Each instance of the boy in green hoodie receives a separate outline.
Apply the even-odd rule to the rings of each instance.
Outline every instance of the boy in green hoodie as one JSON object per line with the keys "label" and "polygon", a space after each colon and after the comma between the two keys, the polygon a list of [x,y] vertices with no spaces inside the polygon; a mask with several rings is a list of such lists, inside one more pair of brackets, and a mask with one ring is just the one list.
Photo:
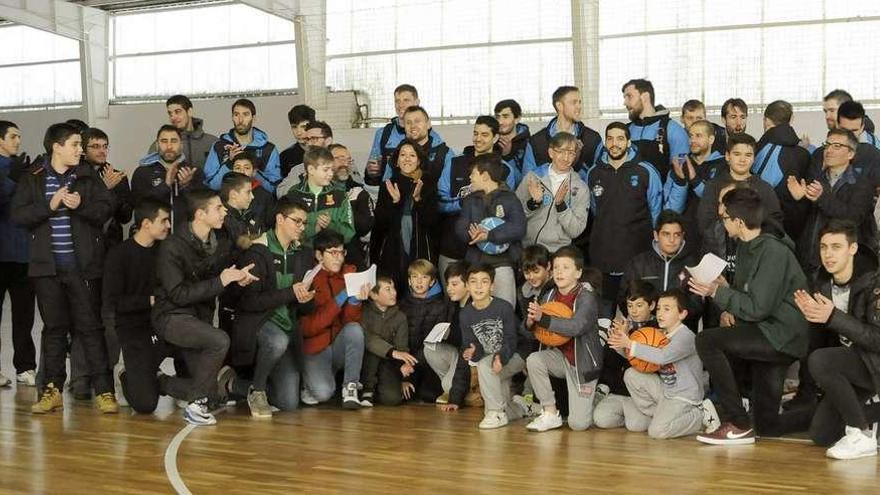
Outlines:
{"label": "boy in green hoodie", "polygon": [[316,233],[329,228],[339,233],[343,236],[345,244],[349,243],[355,234],[351,205],[345,190],[333,185],[334,173],[334,157],[326,148],[311,148],[304,154],[304,162],[307,174],[305,179],[299,184],[289,190],[285,196],[305,203],[309,207],[307,226],[302,240],[305,245],[310,246]]}
{"label": "boy in green hoodie", "polygon": [[762,231],[765,209],[758,193],[751,189],[737,188],[724,196],[719,212],[728,236],[738,239],[736,275],[731,286],[723,277],[708,283],[702,283],[692,278],[689,283],[692,292],[705,297],[712,297],[721,309],[731,314],[734,320],[732,327],[704,330],[696,339],[698,354],[709,373],[718,401],[721,425],[717,430],[697,437],[700,442],[718,445],[752,444],[755,440],[755,431],[743,406],[730,360],[746,361],[753,371],[753,386],[752,399],[756,428],[764,435],[779,435],[782,431],[779,410],[786,371],[790,364],[807,353],[809,341],[808,324],[794,303],[794,291],[807,288],[806,278],[796,258],[793,242],[785,234]]}

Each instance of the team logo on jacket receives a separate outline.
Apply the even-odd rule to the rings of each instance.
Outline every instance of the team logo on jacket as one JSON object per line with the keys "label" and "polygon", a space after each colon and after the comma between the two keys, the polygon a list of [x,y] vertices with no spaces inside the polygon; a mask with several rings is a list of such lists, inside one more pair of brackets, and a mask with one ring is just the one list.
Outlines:
{"label": "team logo on jacket", "polygon": [[470,184],[467,185],[462,187],[461,187],[458,192],[457,196],[460,200],[470,194],[472,189]]}
{"label": "team logo on jacket", "polygon": [[333,206],[335,205],[335,201],[334,200],[333,195],[328,195],[327,197],[326,195],[325,205],[328,206]]}
{"label": "team logo on jacket", "polygon": [[154,187],[158,187],[163,181],[164,180],[160,177],[154,177],[151,182],[152,186]]}
{"label": "team logo on jacket", "polygon": [[592,189],[592,192],[595,197],[599,197],[604,193],[604,189],[600,184],[596,184]]}
{"label": "team logo on jacket", "polygon": [[495,216],[499,218],[504,218],[505,216],[505,212],[503,207],[504,206],[500,204],[496,206],[495,211]]}
{"label": "team logo on jacket", "polygon": [[633,188],[638,187],[639,182],[639,178],[637,175],[634,175],[630,176],[630,183]]}

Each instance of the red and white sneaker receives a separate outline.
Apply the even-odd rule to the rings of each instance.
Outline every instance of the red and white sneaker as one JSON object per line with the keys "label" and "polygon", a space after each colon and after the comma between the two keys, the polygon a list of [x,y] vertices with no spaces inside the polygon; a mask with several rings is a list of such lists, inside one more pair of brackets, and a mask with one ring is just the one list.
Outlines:
{"label": "red and white sneaker", "polygon": [[717,430],[712,433],[707,433],[697,436],[696,439],[703,443],[715,445],[743,445],[755,443],[755,434],[753,428],[745,429],[740,429],[732,423],[726,422],[720,426]]}

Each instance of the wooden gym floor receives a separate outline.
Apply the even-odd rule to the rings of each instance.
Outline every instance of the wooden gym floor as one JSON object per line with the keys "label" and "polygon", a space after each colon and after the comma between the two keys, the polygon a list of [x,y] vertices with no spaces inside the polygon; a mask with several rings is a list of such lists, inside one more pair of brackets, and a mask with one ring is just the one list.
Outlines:
{"label": "wooden gym floor", "polygon": [[[479,431],[476,427],[483,411],[468,409],[444,414],[428,404],[357,411],[321,407],[276,415],[272,420],[253,420],[244,405],[218,414],[218,426],[188,428],[169,399],[163,399],[154,415],[132,415],[127,408],[119,415],[100,416],[90,403],[78,402],[65,393],[65,411],[43,416],[30,415],[29,409],[36,393],[29,387],[0,389],[0,494],[142,494],[188,492],[197,494],[330,493],[370,494],[423,493],[612,493],[616,494],[743,493],[879,493],[878,458],[836,462],[824,457],[824,450],[801,441],[759,440],[757,445],[726,448],[702,445],[690,438],[661,441],[621,430],[574,432],[562,429],[544,433],[526,433],[524,420],[495,431]],[[2,327],[3,373],[12,376],[8,322]]]}

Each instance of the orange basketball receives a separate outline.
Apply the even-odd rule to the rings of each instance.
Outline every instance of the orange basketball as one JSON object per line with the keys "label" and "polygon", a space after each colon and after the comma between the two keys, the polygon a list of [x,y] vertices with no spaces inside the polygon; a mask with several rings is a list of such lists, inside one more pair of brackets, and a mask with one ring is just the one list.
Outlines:
{"label": "orange basketball", "polygon": [[[533,328],[534,335],[544,345],[552,347],[558,347],[568,342],[570,337],[553,332],[545,328],[541,327],[536,323]],[[570,319],[573,315],[572,309],[563,303],[555,301],[551,301],[542,305],[541,308],[543,314],[552,317]]]}
{"label": "orange basketball", "polygon": [[[665,347],[668,343],[668,339],[662,331],[651,327],[643,327],[630,333],[629,338],[634,342],[659,348]],[[660,365],[646,361],[633,357],[629,357],[628,359],[631,366],[641,372],[648,373],[656,372],[660,369]]]}

